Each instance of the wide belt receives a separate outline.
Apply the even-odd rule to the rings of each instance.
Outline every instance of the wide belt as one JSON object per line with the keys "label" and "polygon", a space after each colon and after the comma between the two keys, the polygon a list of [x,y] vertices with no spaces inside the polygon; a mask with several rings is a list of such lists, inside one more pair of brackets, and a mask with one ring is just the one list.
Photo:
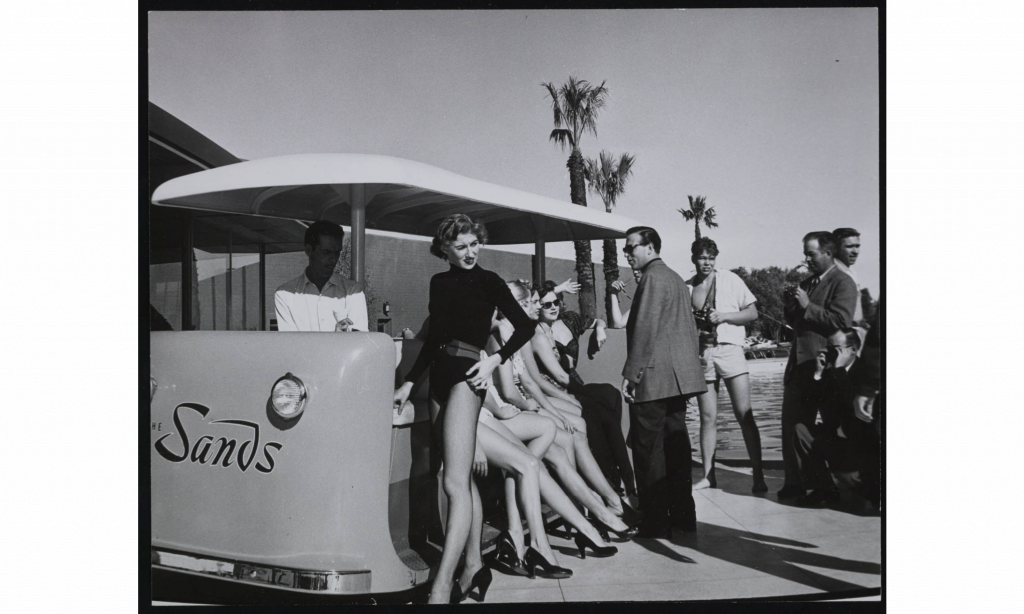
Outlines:
{"label": "wide belt", "polygon": [[442,349],[446,353],[451,356],[471,359],[479,361],[481,357],[480,355],[481,349],[477,347],[459,340],[453,339],[445,344]]}

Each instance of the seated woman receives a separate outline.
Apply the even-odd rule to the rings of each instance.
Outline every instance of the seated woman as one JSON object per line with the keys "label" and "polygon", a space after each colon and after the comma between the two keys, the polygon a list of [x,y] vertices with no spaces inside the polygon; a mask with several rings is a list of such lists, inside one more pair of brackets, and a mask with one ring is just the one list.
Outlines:
{"label": "seated woman", "polygon": [[599,348],[605,340],[605,323],[599,319],[587,319],[575,312],[562,309],[562,298],[554,284],[548,280],[542,285],[541,298],[540,323],[531,344],[542,368],[542,376],[550,386],[566,392],[580,401],[588,428],[589,442],[595,458],[607,480],[617,488],[622,480],[627,494],[636,496],[635,478],[622,430],[622,399],[618,390],[610,384],[585,384],[574,368],[578,365],[579,339],[584,331],[593,328]]}
{"label": "seated woman", "polygon": [[[502,399],[521,411],[506,424],[516,435],[525,438],[526,434],[518,430],[531,421],[549,418],[561,427],[557,430],[554,443],[543,457],[555,470],[564,486],[579,503],[591,511],[595,523],[602,534],[614,533],[620,537],[631,537],[635,532],[621,517],[624,512],[623,504],[602,475],[588,447],[585,422],[570,410],[579,408],[569,403],[549,398],[530,374],[527,364],[532,362],[532,353],[521,351],[516,353],[495,372],[497,390]],[[517,281],[508,283],[512,294],[532,319],[537,317],[536,299],[526,283]],[[488,351],[496,351],[511,334],[511,324],[500,316],[497,322],[498,335],[488,342]],[[588,488],[580,473],[600,494],[596,493]]]}
{"label": "seated woman", "polygon": [[[597,557],[607,557],[616,553],[618,549],[605,543],[600,534],[580,513],[538,460],[540,456],[544,456],[555,436],[555,424],[548,419],[540,418],[529,423],[524,420],[518,421],[517,430],[526,436],[513,434],[497,416],[513,421],[519,410],[500,401],[493,388],[487,392],[477,429],[477,447],[474,459],[474,473],[486,476],[489,463],[506,471],[505,484],[508,529],[500,534],[495,560],[510,573],[556,579],[572,577],[572,571],[552,564],[554,556],[547,538],[540,505],[542,499],[564,518],[579,530],[575,542],[583,558],[588,547]],[[524,535],[519,509],[524,510],[530,533],[530,546],[524,547]],[[482,530],[482,510],[475,511],[472,537],[477,538]],[[522,443],[519,436],[530,442],[527,446]],[[479,544],[480,539],[472,539],[470,543]]]}

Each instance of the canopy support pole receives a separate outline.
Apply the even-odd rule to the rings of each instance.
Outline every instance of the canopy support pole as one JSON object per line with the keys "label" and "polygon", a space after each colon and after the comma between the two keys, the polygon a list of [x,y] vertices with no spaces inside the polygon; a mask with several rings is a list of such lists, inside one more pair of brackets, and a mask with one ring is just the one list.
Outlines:
{"label": "canopy support pole", "polygon": [[259,327],[259,331],[266,331],[266,274],[266,243],[260,243],[259,248],[259,312],[260,310]]}
{"label": "canopy support pole", "polygon": [[352,274],[355,281],[361,284],[365,284],[365,241],[366,217],[365,186],[361,184],[352,184],[351,189],[351,260]]}
{"label": "canopy support pole", "polygon": [[533,282],[538,285],[542,284],[546,278],[546,254],[545,231],[545,219],[537,216],[533,216],[533,220],[535,231],[535,251],[533,263]]}

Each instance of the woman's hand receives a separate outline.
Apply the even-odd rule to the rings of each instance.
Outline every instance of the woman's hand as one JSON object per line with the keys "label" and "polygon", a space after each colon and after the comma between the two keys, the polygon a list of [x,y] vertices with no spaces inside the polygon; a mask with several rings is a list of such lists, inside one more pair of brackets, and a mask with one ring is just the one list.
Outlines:
{"label": "woman's hand", "polygon": [[493,372],[501,362],[501,357],[498,353],[486,357],[478,362],[470,369],[465,373],[468,377],[467,382],[471,388],[475,391],[485,390],[491,381],[491,376]]}
{"label": "woman's hand", "polygon": [[413,385],[411,382],[405,382],[395,390],[394,397],[394,409],[397,409],[399,415],[401,414],[405,404],[409,398]]}
{"label": "woman's hand", "polygon": [[598,326],[595,330],[595,334],[597,342],[598,348],[601,348],[607,340],[606,328],[603,326]]}
{"label": "woman's hand", "polygon": [[561,284],[555,287],[554,291],[556,294],[564,292],[575,295],[581,287],[580,283],[573,282],[571,278]]}
{"label": "woman's hand", "polygon": [[533,398],[529,398],[525,400],[529,411],[537,412],[541,409],[541,405]]}
{"label": "woman's hand", "polygon": [[487,459],[483,451],[478,442],[477,441],[474,454],[473,469],[473,473],[480,477],[486,477],[488,473],[488,464]]}
{"label": "woman's hand", "polygon": [[575,433],[576,429],[572,422],[567,419],[562,413],[556,410],[557,421],[564,430],[571,434]]}
{"label": "woman's hand", "polygon": [[611,286],[613,294],[617,294],[620,292],[624,292],[626,287],[626,282],[622,280],[616,280]]}

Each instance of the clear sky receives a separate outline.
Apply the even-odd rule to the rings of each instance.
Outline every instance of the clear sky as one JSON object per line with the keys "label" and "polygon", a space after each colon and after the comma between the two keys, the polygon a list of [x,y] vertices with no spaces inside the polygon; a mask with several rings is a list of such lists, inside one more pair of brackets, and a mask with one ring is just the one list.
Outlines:
{"label": "clear sky", "polygon": [[[800,238],[808,231],[850,226],[862,232],[863,253],[854,269],[876,297],[879,289],[879,114],[877,10],[873,9],[754,9],[735,10],[149,13],[149,99],[243,159],[309,152],[375,153],[413,159],[463,175],[569,201],[567,154],[548,141],[553,119],[541,82],[561,83],[571,74],[598,83],[604,79],[611,94],[598,119],[598,138],[588,134],[581,142],[584,155],[595,158],[601,149],[635,154],[634,174],[616,212],[657,228],[664,239],[663,258],[682,275],[692,270],[688,255],[694,227],[675,210],[687,204],[687,195],[704,195],[718,213],[719,228],[706,231],[720,246],[719,267],[793,266],[802,259]],[[548,255],[573,258],[572,244],[549,244]],[[597,195],[587,194],[590,207],[604,207]]]}

